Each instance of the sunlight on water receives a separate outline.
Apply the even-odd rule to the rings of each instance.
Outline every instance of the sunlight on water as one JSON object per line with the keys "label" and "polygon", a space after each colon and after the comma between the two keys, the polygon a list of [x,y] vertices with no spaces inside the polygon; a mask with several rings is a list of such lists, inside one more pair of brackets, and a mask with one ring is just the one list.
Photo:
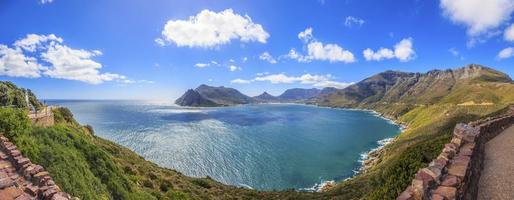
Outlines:
{"label": "sunlight on water", "polygon": [[167,101],[74,101],[56,100],[49,103],[69,107],[79,122],[93,125],[97,135],[132,149],[147,159],[165,167],[175,169],[187,175],[199,177],[209,176],[223,183],[262,190],[296,188],[311,188],[325,181],[345,179],[353,175],[354,171],[360,167],[361,154],[379,146],[377,142],[394,136],[400,132],[399,127],[369,112],[360,111],[322,108],[311,106],[288,104],[251,105],[219,108],[190,108],[178,107]]}

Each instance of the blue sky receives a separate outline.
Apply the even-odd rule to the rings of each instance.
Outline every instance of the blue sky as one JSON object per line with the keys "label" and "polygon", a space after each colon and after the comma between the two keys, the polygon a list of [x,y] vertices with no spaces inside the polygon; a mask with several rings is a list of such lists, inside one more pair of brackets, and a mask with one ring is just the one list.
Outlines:
{"label": "blue sky", "polygon": [[511,16],[514,9],[514,2],[510,0],[452,0],[430,1],[385,0],[381,1],[363,0],[323,0],[281,1],[271,0],[249,1],[168,1],[34,0],[0,0],[0,59],[0,78],[31,89],[41,98],[104,99],[175,99],[186,90],[202,84],[233,87],[249,95],[256,95],[264,91],[277,95],[288,88],[297,87],[307,88],[328,86],[343,87],[385,70],[397,70],[413,72],[425,72],[429,70],[453,68],[472,63],[484,64],[513,76],[514,32]]}

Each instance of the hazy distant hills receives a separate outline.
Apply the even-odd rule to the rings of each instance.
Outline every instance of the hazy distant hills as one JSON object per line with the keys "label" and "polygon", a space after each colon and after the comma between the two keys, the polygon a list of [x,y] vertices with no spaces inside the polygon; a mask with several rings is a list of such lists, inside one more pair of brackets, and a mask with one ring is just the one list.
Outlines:
{"label": "hazy distant hills", "polygon": [[[266,92],[254,97],[247,96],[235,89],[226,87],[216,87],[205,85],[201,85],[194,90],[189,90],[176,101],[176,104],[183,106],[226,106],[242,104],[257,103],[290,102],[316,104],[318,105],[336,107],[369,107],[370,105],[385,104],[391,103],[415,105],[430,104],[446,99],[453,102],[450,98],[458,94],[454,92],[457,88],[462,89],[474,83],[485,82],[510,83],[512,80],[508,75],[490,68],[474,64],[460,68],[444,70],[434,70],[424,73],[416,73],[393,71],[387,71],[374,75],[348,87],[343,89],[329,88],[319,89],[315,88],[309,89],[295,88],[287,90],[279,96],[273,96]],[[485,103],[485,101],[494,103],[495,97],[491,95],[484,94],[483,98]],[[467,99],[476,101],[476,98],[468,95],[461,100]]]}
{"label": "hazy distant hills", "polygon": [[228,106],[241,104],[258,103],[289,103],[291,102],[304,103],[311,99],[317,97],[321,94],[329,93],[338,90],[334,88],[326,88],[322,90],[314,88],[310,89],[295,88],[286,90],[284,93],[278,96],[273,96],[266,92],[264,92],[260,95],[253,97],[247,96],[235,89],[221,86],[217,87],[205,85],[201,85],[194,90],[190,89],[174,102],[178,105],[185,106],[201,107],[224,106]]}

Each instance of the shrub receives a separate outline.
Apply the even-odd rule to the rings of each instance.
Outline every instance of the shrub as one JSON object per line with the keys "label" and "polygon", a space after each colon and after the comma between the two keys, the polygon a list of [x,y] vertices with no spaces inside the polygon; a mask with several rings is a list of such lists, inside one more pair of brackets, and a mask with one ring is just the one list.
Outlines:
{"label": "shrub", "polygon": [[0,132],[2,132],[6,137],[11,138],[12,138],[23,133],[28,131],[30,128],[31,123],[29,119],[28,118],[27,111],[21,109],[9,108],[0,108]]}

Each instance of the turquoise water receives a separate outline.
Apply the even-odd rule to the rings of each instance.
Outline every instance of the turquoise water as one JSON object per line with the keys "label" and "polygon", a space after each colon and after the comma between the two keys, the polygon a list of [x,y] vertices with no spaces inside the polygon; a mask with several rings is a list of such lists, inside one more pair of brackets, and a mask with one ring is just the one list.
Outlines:
{"label": "turquoise water", "polygon": [[53,100],[46,103],[60,105],[70,108],[78,121],[83,124],[89,124],[93,126],[97,135],[128,147],[147,159],[165,167],[175,169],[187,175],[198,177],[209,176],[223,183],[263,190],[295,188],[300,189],[311,188],[317,184],[330,180],[341,180],[352,176],[359,167],[362,154],[378,146],[377,141],[392,137],[400,133],[400,128],[389,121],[383,119],[370,112],[351,110],[334,109],[311,106],[287,104],[273,104],[251,105],[217,108],[188,108],[178,107],[167,101],[79,101]]}

